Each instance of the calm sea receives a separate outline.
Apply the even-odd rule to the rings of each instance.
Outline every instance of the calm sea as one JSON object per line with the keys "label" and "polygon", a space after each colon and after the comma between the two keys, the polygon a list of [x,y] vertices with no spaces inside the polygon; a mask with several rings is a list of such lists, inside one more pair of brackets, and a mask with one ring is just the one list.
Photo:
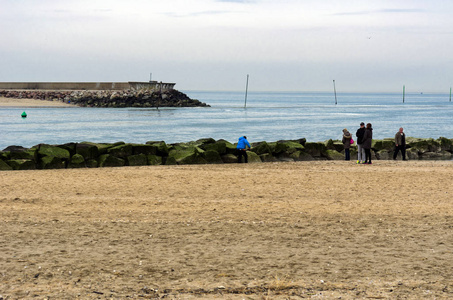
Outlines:
{"label": "calm sea", "polygon": [[[98,142],[115,142],[120,141],[138,143],[154,140],[163,140],[169,143],[190,141],[208,137],[236,142],[239,136],[246,135],[251,142],[304,138],[310,141],[321,141],[341,138],[343,127],[354,133],[361,121],[373,124],[375,138],[393,137],[399,127],[403,127],[408,136],[427,138],[449,137],[453,139],[453,102],[449,102],[449,94],[407,94],[403,105],[401,94],[377,94],[343,93],[337,94],[337,106],[333,93],[283,92],[248,92],[247,107],[244,109],[244,92],[225,92],[183,91],[191,97],[210,104],[211,108],[163,108],[159,109],[139,108],[6,108],[0,107],[0,150],[12,144],[28,147],[41,143],[56,144],[87,141]],[[24,109],[29,116],[24,119],[20,116]]]}

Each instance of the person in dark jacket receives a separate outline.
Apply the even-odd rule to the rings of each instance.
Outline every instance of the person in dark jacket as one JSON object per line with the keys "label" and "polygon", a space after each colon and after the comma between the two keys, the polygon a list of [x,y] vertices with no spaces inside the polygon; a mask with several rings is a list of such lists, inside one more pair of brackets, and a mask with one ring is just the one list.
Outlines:
{"label": "person in dark jacket", "polygon": [[344,147],[345,153],[345,160],[348,161],[350,160],[350,151],[351,139],[352,139],[351,135],[347,129],[343,129],[343,135],[342,142]]}
{"label": "person in dark jacket", "polygon": [[244,162],[247,163],[248,163],[248,159],[246,150],[247,146],[250,150],[251,146],[250,144],[247,140],[247,137],[245,136],[239,138],[238,143],[236,148],[237,148],[238,159],[238,163],[241,163],[242,161],[242,155],[244,158]]}
{"label": "person in dark jacket", "polygon": [[356,132],[357,141],[356,139],[358,155],[357,162],[357,164],[363,163],[365,160],[365,152],[362,146],[363,142],[363,136],[365,132],[365,125],[362,121],[360,124],[360,127]]}
{"label": "person in dark jacket", "polygon": [[397,157],[399,151],[401,151],[403,161],[404,160],[406,160],[406,155],[405,157],[406,151],[406,146],[405,135],[403,131],[403,128],[401,127],[395,136],[395,148],[393,158],[395,161]]}
{"label": "person in dark jacket", "polygon": [[371,153],[372,137],[373,135],[372,130],[372,125],[371,123],[367,123],[365,133],[364,132],[362,147],[364,148],[365,152],[365,160],[364,164],[372,164],[371,159]]}

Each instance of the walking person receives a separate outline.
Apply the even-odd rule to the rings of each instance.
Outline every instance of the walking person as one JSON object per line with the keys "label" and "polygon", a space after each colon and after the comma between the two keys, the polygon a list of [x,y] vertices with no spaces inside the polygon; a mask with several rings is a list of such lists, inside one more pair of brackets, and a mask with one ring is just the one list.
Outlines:
{"label": "walking person", "polygon": [[345,153],[345,160],[348,161],[350,160],[350,148],[352,137],[348,130],[346,129],[347,128],[343,129],[343,135],[342,142],[344,147]]}
{"label": "walking person", "polygon": [[364,164],[372,164],[371,159],[371,154],[372,136],[373,136],[372,129],[372,125],[371,123],[367,123],[365,133],[364,133],[362,146],[365,151],[365,160]]}
{"label": "walking person", "polygon": [[366,128],[365,130],[365,125],[362,121],[360,124],[360,127],[356,132],[357,141],[356,139],[358,155],[357,162],[357,164],[363,163],[365,160],[365,152],[362,145],[363,145],[363,138]]}
{"label": "walking person", "polygon": [[406,148],[405,133],[403,132],[403,128],[401,127],[397,133],[395,135],[395,148],[393,158],[395,161],[397,158],[398,152],[401,151],[403,161],[407,160],[406,159]]}
{"label": "walking person", "polygon": [[248,159],[246,150],[247,146],[250,150],[251,147],[249,142],[248,141],[246,136],[244,136],[239,138],[238,143],[236,148],[237,148],[238,159],[238,163],[241,163],[242,161],[242,157],[244,157],[244,162],[247,163],[248,163]]}

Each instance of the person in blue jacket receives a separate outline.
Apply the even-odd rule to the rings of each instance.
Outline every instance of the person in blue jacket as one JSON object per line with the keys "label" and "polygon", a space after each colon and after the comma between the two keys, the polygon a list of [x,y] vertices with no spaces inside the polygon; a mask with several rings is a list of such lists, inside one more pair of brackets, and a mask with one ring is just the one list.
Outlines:
{"label": "person in blue jacket", "polygon": [[246,147],[248,147],[250,150],[251,146],[250,144],[247,140],[247,137],[245,136],[239,138],[237,146],[238,159],[238,163],[241,163],[242,161],[242,156],[244,156],[244,162],[247,163],[248,163],[248,159],[246,151]]}

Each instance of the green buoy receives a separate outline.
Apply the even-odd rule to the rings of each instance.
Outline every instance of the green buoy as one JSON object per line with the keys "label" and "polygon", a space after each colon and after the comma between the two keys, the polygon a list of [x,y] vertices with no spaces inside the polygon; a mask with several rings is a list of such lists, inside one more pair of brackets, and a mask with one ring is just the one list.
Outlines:
{"label": "green buoy", "polygon": [[26,112],[24,111],[21,115],[22,118],[26,118],[27,116]]}

